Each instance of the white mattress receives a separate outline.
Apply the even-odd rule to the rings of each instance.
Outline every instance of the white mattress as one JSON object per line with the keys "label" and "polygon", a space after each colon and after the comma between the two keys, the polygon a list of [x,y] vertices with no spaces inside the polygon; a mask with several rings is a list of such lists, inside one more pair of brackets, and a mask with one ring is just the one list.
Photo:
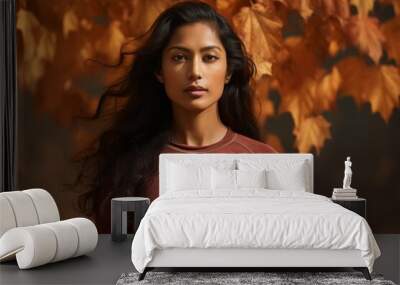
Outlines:
{"label": "white mattress", "polygon": [[338,249],[359,250],[366,265],[372,273],[373,261],[381,254],[367,222],[360,216],[332,202],[326,197],[306,192],[257,189],[248,189],[237,191],[224,191],[209,194],[197,191],[169,192],[154,200],[140,224],[132,244],[132,261],[137,271],[142,272],[152,259],[156,249],[179,248],[217,248],[292,249]]}

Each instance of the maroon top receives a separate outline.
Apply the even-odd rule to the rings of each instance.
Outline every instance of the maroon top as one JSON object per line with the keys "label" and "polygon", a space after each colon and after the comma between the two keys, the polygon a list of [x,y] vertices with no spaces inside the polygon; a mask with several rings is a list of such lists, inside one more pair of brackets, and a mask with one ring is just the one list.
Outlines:
{"label": "maroon top", "polygon": [[[219,141],[213,144],[205,146],[192,146],[169,142],[164,148],[161,153],[276,153],[276,151],[269,145],[234,132],[228,128],[228,130],[223,138]],[[152,201],[159,196],[159,179],[158,173],[149,179],[146,190],[145,196],[149,198]]]}

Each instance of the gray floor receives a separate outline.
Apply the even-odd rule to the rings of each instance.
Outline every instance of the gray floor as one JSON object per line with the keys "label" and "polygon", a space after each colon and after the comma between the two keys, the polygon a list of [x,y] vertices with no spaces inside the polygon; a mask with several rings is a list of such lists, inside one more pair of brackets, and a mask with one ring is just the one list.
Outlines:
{"label": "gray floor", "polygon": [[397,284],[400,284],[400,234],[395,235],[385,234],[381,234],[377,235],[374,235],[381,251],[381,256],[376,261],[373,270],[384,275],[385,279],[391,280]]}
{"label": "gray floor", "polygon": [[[88,255],[47,265],[33,269],[25,270],[19,270],[15,262],[11,262],[0,264],[0,285],[13,284],[115,284],[120,275],[125,272],[135,271],[130,260],[130,249],[132,237],[124,242],[118,243],[111,242],[109,235],[100,235],[98,246],[95,251]],[[383,274],[385,278],[393,281],[398,284],[400,280],[400,235],[375,235],[377,241],[382,252],[382,256],[375,262],[374,272]]]}
{"label": "gray floor", "polygon": [[35,268],[26,270],[19,270],[16,262],[9,262],[0,264],[0,285],[17,284],[115,284],[122,273],[134,270],[130,257],[132,237],[125,241],[116,243],[111,241],[110,235],[100,235],[97,249],[87,256],[83,256],[50,264]]}

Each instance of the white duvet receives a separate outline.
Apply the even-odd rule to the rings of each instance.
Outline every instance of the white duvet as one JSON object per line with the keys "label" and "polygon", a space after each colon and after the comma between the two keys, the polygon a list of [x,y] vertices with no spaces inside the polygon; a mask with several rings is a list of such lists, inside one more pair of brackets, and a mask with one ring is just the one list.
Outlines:
{"label": "white duvet", "polygon": [[221,191],[212,193],[193,191],[183,191],[167,193],[154,200],[142,220],[134,237],[132,245],[132,261],[136,269],[141,273],[152,258],[154,249],[177,248],[272,248],[356,249],[360,250],[367,267],[371,273],[374,261],[380,255],[380,251],[372,234],[370,227],[364,218],[334,203],[324,196],[300,191],[286,191],[259,189],[243,189],[239,191]]}

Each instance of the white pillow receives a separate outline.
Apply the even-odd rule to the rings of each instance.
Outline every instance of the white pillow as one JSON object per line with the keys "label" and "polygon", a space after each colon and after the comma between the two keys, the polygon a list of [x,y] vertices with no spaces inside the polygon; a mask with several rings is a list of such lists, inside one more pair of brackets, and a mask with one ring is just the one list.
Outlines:
{"label": "white pillow", "polygon": [[309,187],[310,182],[308,181],[307,160],[296,161],[285,159],[266,160],[260,159],[246,159],[244,160],[238,160],[238,168],[241,170],[259,170],[266,169],[266,175],[267,187],[265,188],[276,190],[306,191]]}
{"label": "white pillow", "polygon": [[212,168],[212,182],[214,190],[223,189],[228,190],[236,190],[240,188],[267,188],[266,175],[266,170],[240,170],[218,169]]}
{"label": "white pillow", "polygon": [[304,191],[306,191],[306,178],[304,174],[303,167],[298,167],[294,169],[289,169],[284,172],[275,170],[271,170],[267,171],[267,179],[268,183],[267,184],[268,188],[278,190]]}
{"label": "white pillow", "polygon": [[217,169],[213,167],[212,170],[212,182],[213,186],[211,187],[215,190],[222,189],[236,190],[236,170],[228,169]]}
{"label": "white pillow", "polygon": [[240,188],[267,188],[267,178],[266,173],[268,172],[264,169],[260,170],[236,170],[237,178],[237,187]]}
{"label": "white pillow", "polygon": [[168,167],[167,188],[172,191],[180,191],[198,189],[211,189],[211,167],[203,166],[192,166],[188,167],[184,165],[173,163],[169,163]]}

